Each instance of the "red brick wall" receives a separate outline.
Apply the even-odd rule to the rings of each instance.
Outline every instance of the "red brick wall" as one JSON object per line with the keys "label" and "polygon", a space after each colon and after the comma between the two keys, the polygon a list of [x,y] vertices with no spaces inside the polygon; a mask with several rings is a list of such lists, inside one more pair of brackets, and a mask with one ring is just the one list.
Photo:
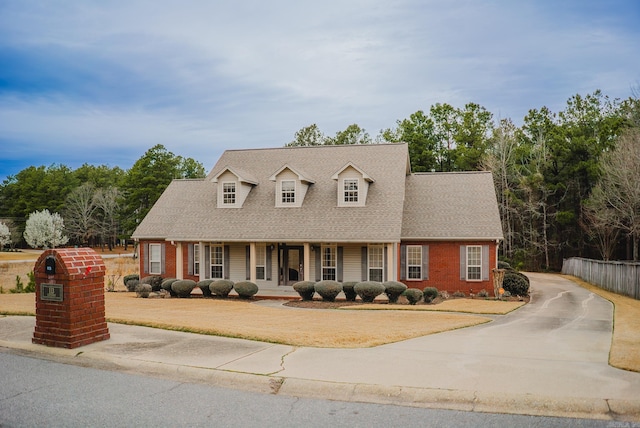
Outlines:
{"label": "red brick wall", "polygon": [[[493,275],[491,270],[496,267],[496,248],[497,244],[493,241],[457,241],[451,242],[427,241],[413,242],[402,242],[408,245],[429,245],[429,280],[402,280],[408,287],[422,289],[426,287],[436,287],[438,290],[453,293],[460,290],[466,294],[475,293],[483,289],[493,295]],[[465,281],[460,279],[460,245],[489,245],[489,281]],[[400,262],[398,259],[398,270],[400,273]]]}
{"label": "red brick wall", "polygon": [[176,253],[177,246],[169,242],[162,240],[147,240],[145,241],[141,240],[139,244],[139,264],[140,272],[139,274],[141,279],[151,275],[148,271],[148,267],[145,267],[145,252],[148,248],[148,244],[159,244],[164,245],[165,259],[165,263],[163,273],[159,274],[164,278],[176,278]]}
{"label": "red brick wall", "polygon": [[[182,245],[183,268],[183,273],[184,279],[188,279],[193,280],[197,282],[200,280],[198,275],[189,275],[189,267],[188,248],[190,244],[197,244],[197,242],[190,243],[186,242],[183,242]],[[200,268],[202,269],[202,265]]]}

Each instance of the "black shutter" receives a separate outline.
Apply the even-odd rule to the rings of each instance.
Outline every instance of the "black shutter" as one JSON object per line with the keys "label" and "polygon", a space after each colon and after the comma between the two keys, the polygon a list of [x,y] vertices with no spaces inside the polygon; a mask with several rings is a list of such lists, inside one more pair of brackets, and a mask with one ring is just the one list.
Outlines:
{"label": "black shutter", "polygon": [[367,281],[368,279],[368,259],[367,261],[368,253],[368,249],[366,246],[362,246],[364,247],[361,247],[361,275],[362,281]]}
{"label": "black shutter", "polygon": [[267,281],[271,281],[272,277],[272,250],[270,250],[270,246],[268,244],[266,247],[266,255],[265,278]]}
{"label": "black shutter", "polygon": [[251,256],[250,245],[247,245],[245,249],[246,249],[245,254],[246,252],[246,280],[250,280],[251,278],[251,267],[250,258]]}
{"label": "black shutter", "polygon": [[188,274],[190,275],[194,275],[194,268],[193,270],[194,262],[194,244],[188,244]]}
{"label": "black shutter", "polygon": [[210,279],[211,277],[211,265],[210,246],[205,244],[204,249],[204,278],[206,279]]}
{"label": "black shutter", "polygon": [[230,246],[226,245],[223,248],[223,253],[224,265],[223,267],[224,273],[223,275],[224,279],[230,279],[230,254],[229,247]]}
{"label": "black shutter", "polygon": [[406,244],[401,244],[400,247],[400,279],[402,280],[406,280],[406,266],[407,248]]}
{"label": "black shutter", "polygon": [[383,281],[386,281],[390,279],[387,276],[387,272],[388,266],[387,268],[388,253],[388,249],[386,245],[384,246],[383,255],[384,259],[383,260]]}
{"label": "black shutter", "polygon": [[321,256],[322,250],[320,246],[316,246],[315,255],[315,274],[316,282],[320,281],[322,278],[322,263]]}
{"label": "black shutter", "polygon": [[148,274],[149,272],[149,243],[144,243],[143,254],[143,273]]}
{"label": "black shutter", "polygon": [[336,277],[338,282],[343,282],[343,253],[344,251],[343,247],[337,247],[337,275]]}

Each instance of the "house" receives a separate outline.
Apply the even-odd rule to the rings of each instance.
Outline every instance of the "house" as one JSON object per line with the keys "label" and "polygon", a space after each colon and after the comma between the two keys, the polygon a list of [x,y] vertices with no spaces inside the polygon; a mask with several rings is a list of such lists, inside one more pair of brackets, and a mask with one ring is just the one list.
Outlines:
{"label": "house", "polygon": [[205,179],[173,180],[134,232],[133,238],[139,242],[141,276],[156,275],[197,280],[222,278],[234,281],[250,280],[263,289],[291,285],[300,280],[373,281],[397,280],[413,288],[436,287],[440,290],[471,292],[493,289],[492,268],[497,267],[497,249],[503,237],[492,176],[490,172],[436,173],[411,173],[407,144],[372,144],[368,145],[293,147],[225,151]]}

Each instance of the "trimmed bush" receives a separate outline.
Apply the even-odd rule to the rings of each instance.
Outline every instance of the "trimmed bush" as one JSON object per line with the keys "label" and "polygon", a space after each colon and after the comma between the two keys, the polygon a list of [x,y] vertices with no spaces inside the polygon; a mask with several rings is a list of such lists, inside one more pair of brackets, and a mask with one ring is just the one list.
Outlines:
{"label": "trimmed bush", "polygon": [[458,290],[452,294],[453,297],[458,298],[465,298],[466,296],[467,295],[463,292]]}
{"label": "trimmed bush", "polygon": [[425,303],[430,303],[436,298],[439,296],[439,292],[437,288],[435,287],[425,287],[423,291],[423,296]]}
{"label": "trimmed bush", "polygon": [[308,301],[312,300],[315,293],[315,283],[310,281],[301,281],[293,284],[293,288],[300,296],[303,301]]}
{"label": "trimmed bush", "polygon": [[140,283],[138,279],[129,279],[125,284],[127,291],[132,292],[136,291],[136,288]]}
{"label": "trimmed bush", "polygon": [[365,302],[369,303],[373,302],[376,297],[385,292],[385,286],[381,282],[373,281],[365,281],[357,283],[354,287],[354,290],[359,297]]}
{"label": "trimmed bush", "polygon": [[182,298],[189,298],[193,290],[196,286],[196,282],[192,280],[177,280],[171,284],[171,289],[177,297]]}
{"label": "trimmed bush", "polygon": [[385,288],[385,293],[389,299],[389,303],[397,303],[399,297],[408,287],[404,284],[399,282],[393,281],[389,281],[382,283]]}
{"label": "trimmed bush", "polygon": [[211,297],[212,293],[210,289],[210,284],[215,281],[211,279],[206,279],[208,280],[197,281],[196,285],[202,292],[203,297]]}
{"label": "trimmed bush", "polygon": [[140,298],[148,298],[152,290],[152,288],[150,284],[138,284],[135,288],[136,296]]}
{"label": "trimmed bush", "polygon": [[511,265],[507,262],[503,261],[498,261],[498,265],[497,263],[498,269],[504,269],[508,270],[513,269]]}
{"label": "trimmed bush", "polygon": [[225,298],[229,295],[230,291],[234,289],[234,284],[232,281],[223,279],[213,281],[209,286],[210,292],[213,295]]}
{"label": "trimmed bush", "polygon": [[423,292],[421,290],[414,288],[407,288],[403,293],[402,295],[408,300],[409,304],[414,305],[422,300],[423,296]]}
{"label": "trimmed bush", "polygon": [[478,292],[477,296],[481,298],[485,298],[489,297],[489,293],[484,289],[483,289]]}
{"label": "trimmed bush", "polygon": [[162,281],[161,285],[161,289],[167,291],[173,297],[177,297],[176,293],[172,290],[172,284],[179,280],[176,278],[167,278]]}
{"label": "trimmed bush", "polygon": [[354,281],[350,281],[352,282],[345,282],[342,284],[343,292],[347,301],[355,301],[357,296],[357,294],[354,290],[354,286],[358,283]]}
{"label": "trimmed bush", "polygon": [[255,283],[248,281],[241,281],[234,284],[234,289],[238,294],[240,298],[245,299],[249,299],[258,292],[259,288]]}
{"label": "trimmed bush", "polygon": [[507,291],[511,293],[511,295],[523,296],[527,296],[529,293],[529,283],[528,278],[524,275],[518,272],[514,271],[507,271],[505,274],[502,286],[506,293]]}
{"label": "trimmed bush", "polygon": [[142,284],[150,284],[152,288],[152,291],[159,291],[161,288],[161,284],[163,280],[162,276],[153,275],[152,276],[148,276],[141,279],[140,282]]}
{"label": "trimmed bush", "polygon": [[336,281],[330,280],[324,280],[316,283],[314,287],[315,292],[321,296],[323,301],[333,302],[339,293],[342,292],[342,285]]}

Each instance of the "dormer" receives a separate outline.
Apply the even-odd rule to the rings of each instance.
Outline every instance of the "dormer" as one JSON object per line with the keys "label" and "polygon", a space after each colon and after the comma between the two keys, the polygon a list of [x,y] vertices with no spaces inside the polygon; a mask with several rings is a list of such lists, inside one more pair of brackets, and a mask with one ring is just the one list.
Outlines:
{"label": "dormer", "polygon": [[242,208],[245,200],[249,194],[252,188],[259,183],[246,174],[230,167],[225,167],[217,175],[213,177],[212,182],[217,183],[217,208]]}
{"label": "dormer", "polygon": [[268,178],[276,183],[275,190],[275,206],[284,208],[289,207],[301,207],[309,187],[315,182],[306,175],[290,166],[286,164]]}
{"label": "dormer", "polygon": [[338,207],[362,207],[366,205],[366,201],[369,185],[375,181],[366,173],[350,162],[334,174],[331,178],[337,181],[337,203]]}

